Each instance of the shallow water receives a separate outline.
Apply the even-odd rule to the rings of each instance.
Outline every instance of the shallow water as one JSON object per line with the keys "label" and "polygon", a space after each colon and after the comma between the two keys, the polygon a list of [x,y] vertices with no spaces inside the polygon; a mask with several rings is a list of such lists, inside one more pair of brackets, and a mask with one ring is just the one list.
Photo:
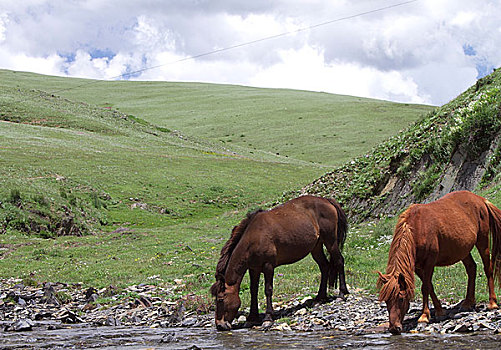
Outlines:
{"label": "shallow water", "polygon": [[304,349],[345,348],[398,349],[420,349],[425,347],[429,349],[451,349],[468,348],[499,349],[500,335],[479,334],[457,335],[440,335],[406,334],[399,336],[392,336],[387,333],[355,335],[331,331],[313,332],[287,332],[273,331],[267,332],[245,329],[228,332],[218,332],[214,329],[194,328],[158,328],[136,327],[89,327],[85,325],[78,325],[70,327],[52,330],[43,329],[26,332],[6,332],[0,331],[0,349],[17,349],[22,348],[37,349],[161,349]]}

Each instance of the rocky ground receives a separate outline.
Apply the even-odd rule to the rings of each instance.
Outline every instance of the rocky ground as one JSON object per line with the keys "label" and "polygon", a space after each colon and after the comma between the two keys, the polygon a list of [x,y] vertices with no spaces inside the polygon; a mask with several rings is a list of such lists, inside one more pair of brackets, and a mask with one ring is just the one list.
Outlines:
{"label": "rocky ground", "polygon": [[[109,326],[182,327],[214,327],[212,312],[206,313],[194,310],[187,310],[183,301],[170,301],[166,298],[172,291],[166,288],[145,284],[131,286],[123,290],[83,288],[79,285],[69,285],[58,283],[48,283],[38,286],[26,286],[19,279],[0,280],[0,324],[3,332],[29,331],[39,329],[57,329],[72,324],[87,324],[91,326]],[[275,305],[277,320],[270,331],[298,331],[333,330],[355,334],[381,332],[386,331],[387,314],[386,307],[377,301],[376,296],[353,290],[346,300],[334,299],[322,304],[315,304],[312,299],[295,300]],[[485,332],[496,334],[501,333],[501,310],[489,311],[481,303],[474,312],[465,313],[447,304],[448,315],[440,320],[433,319],[430,324],[417,324],[420,308],[420,304],[414,301],[404,323],[405,331],[416,333],[446,333]],[[236,328],[241,327],[245,320],[244,315],[234,322]]]}

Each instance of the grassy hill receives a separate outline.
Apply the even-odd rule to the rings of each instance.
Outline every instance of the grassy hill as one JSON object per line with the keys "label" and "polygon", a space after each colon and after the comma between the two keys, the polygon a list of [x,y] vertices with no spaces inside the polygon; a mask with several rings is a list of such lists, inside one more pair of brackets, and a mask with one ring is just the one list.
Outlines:
{"label": "grassy hill", "polygon": [[[229,236],[231,227],[241,220],[249,208],[277,201],[286,191],[290,192],[317,178],[333,166],[366,152],[378,142],[416,120],[432,107],[400,104],[352,97],[287,90],[276,90],[188,83],[94,82],[1,70],[0,79],[0,277],[21,277],[31,284],[46,281],[78,282],[99,287],[112,284],[118,286],[141,282],[174,284],[174,279],[183,281],[173,298],[194,294],[207,298],[220,248]],[[310,258],[283,269],[283,275],[277,285],[277,298],[316,292],[318,269]],[[370,274],[360,274],[351,266],[348,271],[348,283],[366,287],[372,280]],[[360,251],[349,258],[354,267],[358,257],[366,259],[366,253]]]}
{"label": "grassy hill", "polygon": [[178,131],[190,138],[207,140],[239,150],[244,149],[250,152],[263,151],[272,154],[327,166],[340,165],[346,161],[365,152],[380,142],[394,134],[433,108],[429,106],[401,104],[384,101],[347,96],[291,90],[254,88],[238,86],[193,83],[145,82],[115,81],[109,82],[41,76],[36,74],[0,70],[0,80],[14,88],[37,89],[76,101],[85,102],[95,106],[117,110],[128,115],[133,115],[156,126]]}
{"label": "grassy hill", "polygon": [[[339,198],[349,210],[352,218],[360,220],[394,214],[412,203],[432,201],[452,191],[465,189],[480,191],[489,187],[496,188],[501,179],[499,175],[501,168],[501,70],[496,70],[490,75],[483,78],[451,102],[428,113],[426,117],[415,123],[405,130],[374,148],[367,154],[350,161],[323,176],[304,188],[300,193],[308,193]],[[489,193],[494,194],[498,191],[491,188]]]}

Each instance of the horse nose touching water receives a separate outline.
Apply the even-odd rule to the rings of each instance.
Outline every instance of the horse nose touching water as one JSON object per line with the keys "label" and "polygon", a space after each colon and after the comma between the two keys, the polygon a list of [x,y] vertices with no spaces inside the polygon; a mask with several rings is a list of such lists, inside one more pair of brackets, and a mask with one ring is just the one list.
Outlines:
{"label": "horse nose touching water", "polygon": [[[321,272],[321,280],[316,300],[322,301],[327,299],[327,284],[332,287],[339,278],[339,288],[341,297],[349,293],[345,282],[344,259],[341,252],[346,236],[348,226],[346,216],[340,205],[335,200],[311,196],[303,196],[291,200],[270,210],[258,210],[248,214],[239,224],[233,228],[231,236],[222,249],[220,258],[216,268],[216,281],[211,288],[211,293],[216,299],[215,323],[218,330],[229,330],[241,304],[239,294],[240,286],[244,274],[249,270],[251,301],[250,312],[246,320],[246,326],[261,324],[258,309],[258,289],[260,276],[262,272],[265,279],[266,311],[262,325],[267,328],[273,324],[273,312],[272,301],[274,269],[278,266],[297,262],[311,253]],[[330,256],[329,261],[324,253],[324,245]]]}

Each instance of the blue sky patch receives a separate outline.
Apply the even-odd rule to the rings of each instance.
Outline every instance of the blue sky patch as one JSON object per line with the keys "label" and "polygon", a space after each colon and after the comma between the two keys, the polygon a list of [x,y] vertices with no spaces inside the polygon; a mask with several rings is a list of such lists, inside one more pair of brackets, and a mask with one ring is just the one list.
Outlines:
{"label": "blue sky patch", "polygon": [[99,49],[92,49],[88,51],[92,59],[99,58],[106,58],[110,60],[114,57],[115,57],[116,54],[110,50],[106,49],[103,50]]}

